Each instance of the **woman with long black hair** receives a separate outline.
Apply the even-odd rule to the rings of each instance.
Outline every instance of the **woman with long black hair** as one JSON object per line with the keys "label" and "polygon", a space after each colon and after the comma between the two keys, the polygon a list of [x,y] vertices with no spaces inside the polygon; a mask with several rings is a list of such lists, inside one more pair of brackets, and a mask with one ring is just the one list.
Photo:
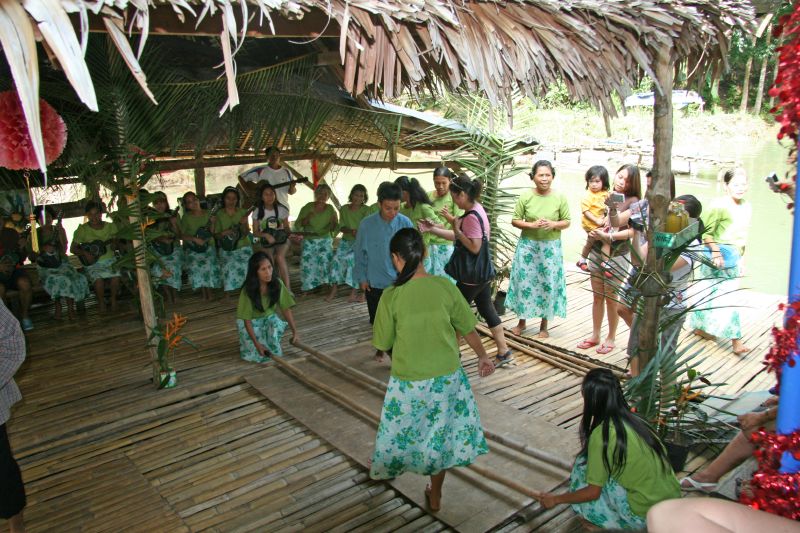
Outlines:
{"label": "woman with long black hair", "polygon": [[645,529],[647,512],[652,506],[664,500],[680,497],[680,486],[668,461],[665,448],[648,424],[631,411],[618,380],[609,369],[599,368],[590,371],[583,380],[582,389],[584,403],[580,431],[581,450],[577,458],[570,477],[570,491],[562,494],[540,493],[538,499],[545,508],[567,503],[572,504],[573,510],[583,518],[600,527],[610,529]]}
{"label": "woman with long black hair", "polygon": [[[403,205],[399,212],[409,218],[416,228],[421,220],[434,220],[436,217],[432,202],[427,193],[416,178],[410,178],[407,176],[401,176],[394,181],[401,188]],[[424,242],[428,251],[424,260],[424,265],[427,272],[434,273],[429,250],[432,235],[428,233],[423,235]]]}
{"label": "woman with long black hair", "polygon": [[[269,255],[262,251],[258,251],[249,258],[247,272],[240,296],[237,311],[237,326],[240,344],[240,354],[243,360],[262,363],[269,361],[271,355],[282,356],[281,337],[287,325],[291,328],[293,344],[299,339],[291,308],[295,305],[295,300],[274,271],[273,261]],[[283,314],[285,321],[276,316],[278,310]]]}
{"label": "woman with long black hair", "polygon": [[456,334],[461,334],[478,356],[478,373],[483,377],[494,373],[494,367],[474,329],[477,321],[463,297],[448,279],[427,274],[423,265],[425,250],[422,234],[412,228],[399,229],[390,242],[391,261],[399,273],[394,285],[383,291],[378,307],[373,330],[373,344],[380,351],[392,351],[391,375],[385,397],[369,474],[376,479],[390,479],[409,472],[430,476],[431,483],[426,490],[426,497],[431,511],[439,511],[441,503],[443,483],[447,469],[471,464],[477,456],[488,453],[477,406],[466,373],[460,363]]}

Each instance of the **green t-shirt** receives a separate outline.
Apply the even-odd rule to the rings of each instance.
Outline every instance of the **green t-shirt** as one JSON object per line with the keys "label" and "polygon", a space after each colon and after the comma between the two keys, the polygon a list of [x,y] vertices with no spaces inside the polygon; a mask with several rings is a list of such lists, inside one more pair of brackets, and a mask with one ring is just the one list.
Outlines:
{"label": "green t-shirt", "polygon": [[[414,208],[404,207],[400,209],[400,213],[404,215],[410,219],[415,229],[418,228],[417,224],[419,220],[425,219],[432,220],[436,217],[436,213],[431,205],[423,203],[418,203]],[[431,232],[423,234],[423,239],[426,244],[430,243]]]}
{"label": "green t-shirt", "polygon": [[376,213],[380,210],[380,206],[379,202],[372,203],[369,207],[368,215],[370,215]]}
{"label": "green t-shirt", "polygon": [[425,380],[453,373],[460,365],[459,352],[454,331],[465,334],[473,330],[478,322],[459,290],[446,277],[428,276],[411,280],[401,286],[393,286],[385,290],[381,296],[373,328],[373,346],[384,351],[392,349],[391,375],[399,379],[412,381]]}
{"label": "green t-shirt", "polygon": [[752,217],[752,206],[748,201],[736,205],[731,198],[725,197],[712,201],[710,209],[701,216],[706,229],[706,235],[711,237],[716,242],[722,244],[729,244],[737,247],[740,254],[743,254],[746,246],[748,232]]}
{"label": "green t-shirt", "polygon": [[[627,449],[625,466],[614,478],[627,492],[628,502],[632,511],[639,516],[645,517],[649,508],[661,501],[681,497],[680,486],[669,464],[664,465],[655,453],[633,429],[626,425],[627,439]],[[603,487],[610,476],[604,465],[602,454],[603,445],[602,432],[602,424],[593,430],[589,439],[586,477],[589,484]],[[607,453],[610,465],[613,465],[613,456],[616,445],[616,434],[614,424],[610,422]]]}
{"label": "green t-shirt", "polygon": [[[344,229],[357,230],[361,220],[370,214],[370,207],[363,205],[358,210],[352,210],[346,205],[339,210],[339,229],[340,231]],[[348,233],[343,233],[342,240],[355,241],[355,236]]]}
{"label": "green t-shirt", "polygon": [[[268,317],[275,314],[275,305],[269,306],[266,294],[261,296],[261,300],[264,311],[260,312],[255,309],[250,298],[243,289],[240,294],[237,310],[237,319],[250,320]],[[294,298],[279,279],[280,289],[280,295],[277,303],[277,307],[283,310],[294,306],[296,302]]]}
{"label": "green t-shirt", "polygon": [[[447,228],[448,222],[439,213],[445,206],[452,215],[457,217],[463,215],[463,210],[458,207],[454,202],[451,194],[447,193],[439,198],[435,190],[428,193],[429,197],[433,203],[433,207],[434,215],[432,219],[435,223],[443,224]],[[430,237],[429,244],[453,244],[453,242],[433,234],[429,233]]]}
{"label": "green t-shirt", "polygon": [[[570,220],[570,212],[566,197],[562,193],[551,191],[547,196],[542,196],[533,191],[528,191],[520,196],[517,202],[512,219],[531,222],[541,219],[557,221]],[[521,234],[521,238],[544,241],[560,239],[561,230],[531,229],[524,229]]]}
{"label": "green t-shirt", "polygon": [[73,235],[73,242],[79,244],[90,243],[97,240],[106,242],[106,252],[97,260],[104,260],[114,257],[114,252],[109,242],[116,234],[117,230],[114,223],[104,222],[101,229],[92,228],[88,222],[78,226]]}
{"label": "green t-shirt", "polygon": [[[201,215],[195,215],[191,213],[186,213],[179,219],[179,227],[182,235],[195,237],[198,229],[208,224],[211,215],[205,210]],[[214,246],[214,240],[212,236],[208,242],[210,246]]]}
{"label": "green t-shirt", "polygon": [[[331,237],[332,233],[331,226],[331,222],[336,214],[335,208],[331,204],[326,204],[325,209],[320,213],[313,213],[314,205],[314,202],[310,202],[303,207],[297,217],[295,224],[295,230],[300,231],[311,232],[304,238],[313,239]],[[300,223],[309,213],[312,213],[309,224],[305,227]]]}
{"label": "green t-shirt", "polygon": [[[218,234],[239,224],[242,218],[248,216],[248,210],[241,208],[235,211],[233,215],[229,215],[224,209],[219,210],[216,214],[215,232]],[[248,245],[249,243],[246,235],[243,235],[237,243],[236,248],[241,248]]]}

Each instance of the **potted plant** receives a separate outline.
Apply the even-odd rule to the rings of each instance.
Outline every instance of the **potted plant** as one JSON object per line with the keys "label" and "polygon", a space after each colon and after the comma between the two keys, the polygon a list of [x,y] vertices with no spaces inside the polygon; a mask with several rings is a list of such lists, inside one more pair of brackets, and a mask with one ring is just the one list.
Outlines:
{"label": "potted plant", "polygon": [[158,385],[159,389],[174,388],[177,384],[177,374],[172,365],[172,359],[178,346],[183,343],[196,347],[188,338],[180,334],[180,330],[186,325],[187,318],[174,312],[173,318],[162,325],[160,323],[152,329],[148,346],[155,346],[157,355],[156,359],[153,363],[154,375],[154,380]]}

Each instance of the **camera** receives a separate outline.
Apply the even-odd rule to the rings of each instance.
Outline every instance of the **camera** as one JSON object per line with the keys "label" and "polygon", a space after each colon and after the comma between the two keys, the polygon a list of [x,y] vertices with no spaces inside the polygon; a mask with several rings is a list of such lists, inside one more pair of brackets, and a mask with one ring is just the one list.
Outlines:
{"label": "camera", "polygon": [[781,192],[778,185],[779,179],[776,173],[772,172],[771,174],[767,175],[764,179],[770,189],[774,192]]}

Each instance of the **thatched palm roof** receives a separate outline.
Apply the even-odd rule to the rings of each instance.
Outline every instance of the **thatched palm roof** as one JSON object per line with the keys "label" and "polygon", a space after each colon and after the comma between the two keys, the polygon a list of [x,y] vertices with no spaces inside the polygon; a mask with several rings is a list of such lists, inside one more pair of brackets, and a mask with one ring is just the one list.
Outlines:
{"label": "thatched palm roof", "polygon": [[[625,94],[640,69],[651,74],[659,49],[671,49],[677,61],[690,60],[696,73],[727,55],[725,33],[731,26],[747,24],[752,15],[749,3],[737,0],[620,1],[616,0],[552,0],[455,2],[440,0],[252,0],[236,3],[226,0],[172,0],[156,3],[137,1],[10,0],[0,3],[0,39],[35,140],[39,138],[38,106],[34,105],[39,91],[35,36],[37,28],[49,52],[54,55],[82,101],[91,109],[97,110],[97,97],[82,52],[87,30],[101,22],[146,95],[156,101],[138,61],[150,32],[184,33],[186,25],[219,38],[228,98],[219,113],[235,108],[239,101],[235,55],[247,34],[277,35],[282,22],[293,24],[292,33],[310,38],[337,33],[342,84],[351,94],[394,97],[407,88],[416,91],[442,84],[450,88],[482,92],[495,104],[505,104],[516,89],[534,96],[560,78],[575,98],[590,101],[607,112],[614,112],[610,96],[615,91]],[[142,33],[135,53],[126,32]],[[159,26],[151,29],[151,20],[158,18]],[[316,21],[313,26],[302,23],[308,19]]]}

